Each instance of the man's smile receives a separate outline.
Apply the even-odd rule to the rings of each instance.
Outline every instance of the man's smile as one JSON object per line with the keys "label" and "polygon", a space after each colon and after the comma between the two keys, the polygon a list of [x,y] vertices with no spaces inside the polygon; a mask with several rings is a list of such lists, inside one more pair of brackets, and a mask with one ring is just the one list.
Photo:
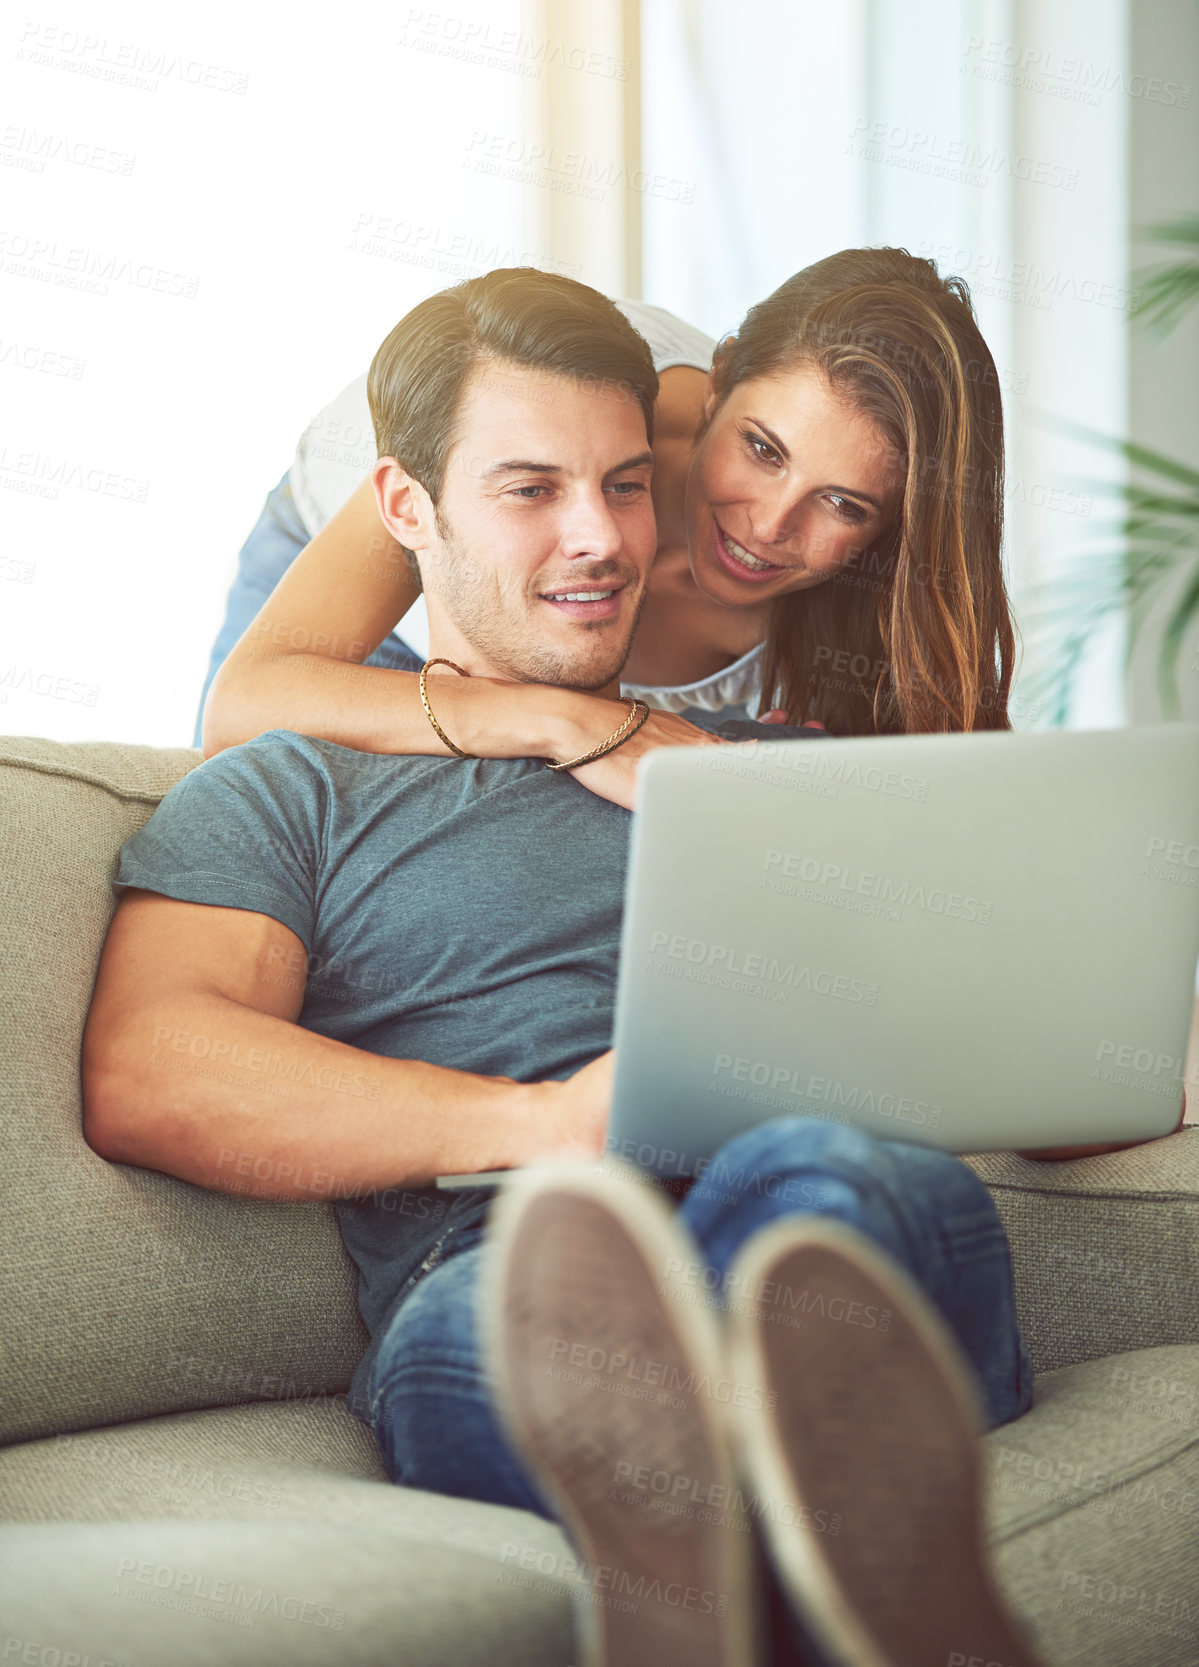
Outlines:
{"label": "man's smile", "polygon": [[589,588],[558,588],[541,593],[541,599],[568,617],[589,620],[600,620],[617,617],[621,610],[621,598],[625,587],[622,582],[603,586],[594,585]]}

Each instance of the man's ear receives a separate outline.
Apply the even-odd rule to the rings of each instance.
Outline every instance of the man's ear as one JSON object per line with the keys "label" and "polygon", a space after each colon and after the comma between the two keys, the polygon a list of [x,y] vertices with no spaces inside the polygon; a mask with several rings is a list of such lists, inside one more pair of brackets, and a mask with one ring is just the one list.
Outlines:
{"label": "man's ear", "polygon": [[435,533],[435,509],[424,486],[405,471],[394,457],[380,457],[374,466],[372,476],[376,499],[381,518],[394,538],[406,549],[418,551],[427,547]]}

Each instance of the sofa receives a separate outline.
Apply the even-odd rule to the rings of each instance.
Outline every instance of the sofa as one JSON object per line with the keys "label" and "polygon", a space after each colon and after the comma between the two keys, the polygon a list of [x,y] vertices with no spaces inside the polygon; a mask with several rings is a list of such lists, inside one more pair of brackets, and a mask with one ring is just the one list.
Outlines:
{"label": "sofa", "polygon": [[[392,1486],[368,1430],[347,1411],[344,1395],[367,1340],[355,1303],[355,1278],[329,1202],[271,1202],[207,1191],[174,1178],[101,1160],[80,1134],[79,1039],[114,898],[116,853],[176,780],[203,760],[192,750],[0,737],[0,822],[3,828],[3,1017],[0,1021],[4,1209],[0,1309],[4,1348],[0,1424],[0,1661],[48,1667],[391,1666],[563,1667],[572,1660],[571,1548],[555,1526],[524,1513]],[[1025,1417],[986,1436],[990,1540],[1001,1584],[1054,1667],[1194,1667],[1199,1661],[1199,1128],[1127,1152],[1056,1165],[999,1153],[968,1159],[992,1192],[1011,1236],[1021,1318],[1037,1373],[1035,1406]]]}

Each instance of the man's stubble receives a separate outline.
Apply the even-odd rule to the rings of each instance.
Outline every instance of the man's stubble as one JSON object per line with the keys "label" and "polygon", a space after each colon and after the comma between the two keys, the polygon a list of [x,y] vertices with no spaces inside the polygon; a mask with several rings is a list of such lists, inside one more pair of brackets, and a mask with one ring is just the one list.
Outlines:
{"label": "man's stubble", "polygon": [[[438,507],[434,520],[443,546],[436,563],[439,600],[463,636],[501,672],[517,681],[535,682],[587,691],[603,688],[616,677],[626,661],[649,586],[643,585],[632,624],[621,642],[613,639],[611,622],[583,623],[581,646],[592,640],[594,653],[570,655],[547,647],[536,638],[536,601],[529,607],[523,597],[515,619],[503,606],[493,584],[493,574],[478,565]],[[607,559],[573,582],[577,589],[601,588],[616,579],[634,585],[639,579],[634,567]]]}

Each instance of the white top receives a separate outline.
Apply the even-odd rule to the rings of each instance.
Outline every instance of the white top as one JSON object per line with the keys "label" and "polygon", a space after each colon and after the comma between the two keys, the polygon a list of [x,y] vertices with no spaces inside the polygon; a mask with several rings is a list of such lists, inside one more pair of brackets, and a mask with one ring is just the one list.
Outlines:
{"label": "white top", "polygon": [[[365,373],[350,384],[315,417],[301,436],[289,474],[292,497],[310,537],[315,535],[341,507],[375,463],[377,452],[366,387]],[[677,712],[689,706],[712,712],[733,704],[757,710],[762,649],[760,644],[713,675],[688,685],[658,686],[622,684],[622,693],[639,696],[656,709]],[[615,303],[649,344],[658,373],[679,364],[708,371],[716,344],[702,332],[663,309],[639,301],[620,300]],[[422,595],[397,625],[397,633],[424,658],[429,652],[427,613]]]}

